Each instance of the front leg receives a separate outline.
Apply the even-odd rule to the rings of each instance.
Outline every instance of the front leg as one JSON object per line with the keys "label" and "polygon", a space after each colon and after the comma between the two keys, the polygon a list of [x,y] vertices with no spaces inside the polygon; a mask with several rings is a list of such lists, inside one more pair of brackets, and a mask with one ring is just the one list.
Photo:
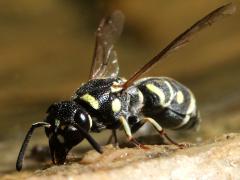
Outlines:
{"label": "front leg", "polygon": [[138,148],[148,149],[147,147],[137,141],[132,135],[131,130],[127,121],[122,115],[119,119],[119,120],[123,126],[123,128],[127,136],[128,140],[128,141],[132,142],[135,146],[140,147]]}

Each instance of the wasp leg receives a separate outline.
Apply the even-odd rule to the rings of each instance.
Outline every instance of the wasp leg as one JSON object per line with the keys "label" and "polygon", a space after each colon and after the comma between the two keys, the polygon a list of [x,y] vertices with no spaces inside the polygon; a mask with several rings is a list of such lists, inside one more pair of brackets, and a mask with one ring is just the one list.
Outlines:
{"label": "wasp leg", "polygon": [[159,132],[161,136],[163,136],[171,143],[179,147],[179,148],[183,148],[187,145],[183,144],[180,144],[171,139],[163,129],[154,119],[150,118],[144,118],[143,120],[146,122],[148,122]]}
{"label": "wasp leg", "polygon": [[127,121],[124,117],[121,116],[119,119],[123,126],[125,132],[128,138],[128,140],[136,146],[143,149],[149,149],[149,148],[138,142],[132,135],[131,130]]}
{"label": "wasp leg", "polygon": [[87,140],[97,152],[102,153],[103,153],[101,146],[95,141],[93,137],[78,124],[77,123],[73,123],[74,126],[80,131],[84,138],[88,139]]}
{"label": "wasp leg", "polygon": [[111,143],[113,138],[113,134],[111,132],[111,135],[110,135],[108,140],[107,141],[106,145],[110,144]]}
{"label": "wasp leg", "polygon": [[115,147],[119,147],[119,142],[118,141],[116,129],[113,129],[112,132],[112,134],[114,138],[114,145]]}
{"label": "wasp leg", "polygon": [[116,147],[119,147],[118,139],[117,136],[116,129],[114,129],[113,128],[112,133],[109,138],[106,144],[110,144],[111,143],[113,138],[114,138],[114,144],[112,144]]}

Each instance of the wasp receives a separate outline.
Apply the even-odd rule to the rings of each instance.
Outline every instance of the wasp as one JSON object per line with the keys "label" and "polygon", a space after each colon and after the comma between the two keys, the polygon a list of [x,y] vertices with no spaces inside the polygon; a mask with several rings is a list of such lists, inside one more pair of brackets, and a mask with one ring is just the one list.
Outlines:
{"label": "wasp", "polygon": [[150,123],[156,130],[162,136],[169,140],[172,144],[180,145],[172,140],[165,132],[163,128],[171,129],[175,130],[192,128],[199,124],[200,120],[195,98],[192,92],[186,87],[173,79],[166,77],[148,77],[139,79],[139,77],[170,53],[188,43],[192,36],[202,29],[210,25],[221,17],[232,14],[236,8],[231,4],[227,4],[216,9],[198,21],[185,31],[178,36],[154,57],[127,80],[118,76],[119,72],[118,60],[114,45],[123,30],[124,16],[120,11],[115,11],[109,16],[102,19],[96,31],[96,40],[93,58],[88,82],[84,83],[80,87],[74,94],[70,100],[52,104],[47,110],[47,114],[43,122],[38,122],[33,124],[28,131],[21,147],[16,164],[16,170],[21,171],[25,152],[28,144],[33,133],[36,128],[43,127],[48,138],[51,157],[54,164],[63,164],[66,160],[66,156],[71,149],[85,139],[89,142],[96,151],[102,154],[102,148],[89,133],[93,132],[98,133],[106,129],[111,130],[116,143],[117,141],[116,130],[120,129],[124,130],[128,140],[139,146],[142,146],[134,139],[133,134],[140,129],[143,124]]}

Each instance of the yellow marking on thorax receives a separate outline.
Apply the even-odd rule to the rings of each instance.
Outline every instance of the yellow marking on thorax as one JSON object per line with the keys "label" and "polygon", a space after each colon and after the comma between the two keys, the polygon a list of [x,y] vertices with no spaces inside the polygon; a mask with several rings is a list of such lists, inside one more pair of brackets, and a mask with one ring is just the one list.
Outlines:
{"label": "yellow marking on thorax", "polygon": [[98,108],[99,110],[99,103],[97,99],[91,95],[87,93],[87,94],[84,95],[79,98],[89,103],[90,106],[97,110]]}
{"label": "yellow marking on thorax", "polygon": [[176,100],[178,104],[182,104],[184,101],[184,96],[182,92],[180,91],[178,91],[176,95]]}
{"label": "yellow marking on thorax", "polygon": [[112,86],[111,87],[111,91],[112,93],[121,91],[122,89],[121,84],[115,81],[114,81]]}
{"label": "yellow marking on thorax", "polygon": [[121,101],[117,98],[113,100],[112,103],[112,111],[116,113],[120,111],[121,109]]}
{"label": "yellow marking on thorax", "polygon": [[146,85],[147,89],[148,89],[159,97],[160,101],[160,104],[163,105],[165,104],[165,95],[163,91],[158,87],[153,84],[148,84]]}
{"label": "yellow marking on thorax", "polygon": [[121,91],[122,89],[122,87],[116,87],[118,86],[114,87],[116,86],[111,86],[111,91],[112,93]]}

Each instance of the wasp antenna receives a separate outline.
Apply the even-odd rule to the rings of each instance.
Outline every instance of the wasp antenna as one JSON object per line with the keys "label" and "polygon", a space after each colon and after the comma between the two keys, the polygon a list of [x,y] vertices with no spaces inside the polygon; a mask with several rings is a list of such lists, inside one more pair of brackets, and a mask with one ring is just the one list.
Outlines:
{"label": "wasp antenna", "polygon": [[16,168],[19,172],[22,168],[22,166],[25,153],[26,149],[32,135],[34,130],[39,127],[44,127],[49,128],[50,126],[50,124],[45,122],[39,122],[32,124],[32,125],[25,137],[25,138],[22,145],[19,153],[18,156],[16,164]]}
{"label": "wasp antenna", "polygon": [[75,122],[74,125],[82,134],[88,141],[92,146],[94,149],[100,153],[103,153],[101,146],[96,142],[92,136],[81,127],[77,124]]}

